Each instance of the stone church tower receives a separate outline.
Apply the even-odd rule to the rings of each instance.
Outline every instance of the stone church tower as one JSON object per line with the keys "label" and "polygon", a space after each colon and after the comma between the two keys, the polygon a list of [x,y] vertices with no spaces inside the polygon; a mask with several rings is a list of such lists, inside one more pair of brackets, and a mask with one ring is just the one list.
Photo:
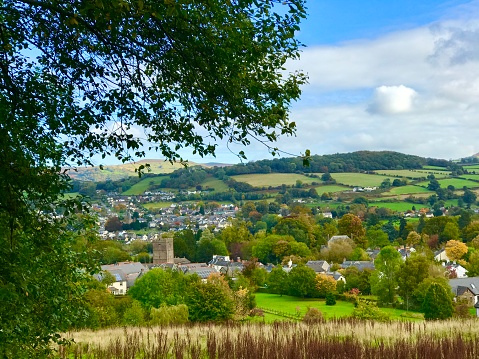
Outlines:
{"label": "stone church tower", "polygon": [[153,247],[153,264],[174,263],[174,257],[173,238],[160,236],[160,239],[156,239],[152,241]]}

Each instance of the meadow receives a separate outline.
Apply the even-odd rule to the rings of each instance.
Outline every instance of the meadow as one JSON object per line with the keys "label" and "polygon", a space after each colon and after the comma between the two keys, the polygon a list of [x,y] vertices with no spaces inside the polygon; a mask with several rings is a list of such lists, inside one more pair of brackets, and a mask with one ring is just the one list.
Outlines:
{"label": "meadow", "polygon": [[448,171],[443,171],[437,172],[425,170],[375,170],[377,174],[402,178],[402,177],[410,179],[415,179],[426,178],[429,173],[434,173],[436,178],[443,178],[449,175],[451,173]]}
{"label": "meadow", "polygon": [[[126,191],[121,194],[126,195],[141,195],[143,194],[150,189],[151,186],[160,185],[163,179],[169,178],[169,176],[165,175],[164,176],[150,177],[145,178],[132,186]],[[168,189],[161,189],[166,191]]]}
{"label": "meadow", "polygon": [[326,321],[311,323],[292,321],[275,322],[271,324],[245,322],[247,323],[230,322],[221,324],[194,324],[179,326],[157,327],[135,327],[115,328],[97,331],[82,331],[66,333],[66,339],[74,339],[76,344],[58,348],[57,358],[122,359],[158,358],[191,359],[221,359],[225,358],[240,359],[331,359],[420,359],[441,358],[476,359],[479,355],[479,327],[476,319],[421,322],[411,322],[393,321],[385,323],[338,318]]}
{"label": "meadow", "polygon": [[379,187],[382,182],[388,177],[392,182],[395,178],[386,176],[369,174],[361,173],[331,173],[332,178],[336,180],[338,184],[341,184],[353,187],[355,186],[368,187],[375,187],[373,186]]}
{"label": "meadow", "polygon": [[300,174],[292,173],[271,173],[267,174],[249,174],[232,176],[230,177],[239,182],[244,182],[249,184],[255,187],[270,187],[268,186],[277,187],[283,184],[288,185],[295,185],[298,180],[306,184],[310,184],[313,182],[321,182],[321,180],[317,178],[313,178],[305,176]]}

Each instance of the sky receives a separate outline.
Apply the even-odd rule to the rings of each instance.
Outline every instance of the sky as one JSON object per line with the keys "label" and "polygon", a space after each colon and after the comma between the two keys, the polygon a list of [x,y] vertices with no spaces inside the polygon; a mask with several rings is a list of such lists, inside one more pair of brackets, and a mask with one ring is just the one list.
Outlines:
{"label": "sky", "polygon": [[[309,0],[307,4],[309,16],[302,24],[298,37],[304,45],[299,61],[288,63],[288,70],[302,69],[309,77],[309,83],[303,87],[301,99],[292,105],[290,117],[297,125],[296,137],[284,137],[274,145],[284,151],[283,157],[303,154],[307,148],[314,155],[321,155],[366,150],[376,151],[387,150],[426,157],[453,159],[471,156],[479,151],[479,1],[415,0]],[[186,159],[203,163],[211,162],[240,163],[233,151],[244,150],[249,160],[273,159],[264,145],[253,142],[249,147],[228,149],[220,143],[215,157],[199,158],[184,152]]]}

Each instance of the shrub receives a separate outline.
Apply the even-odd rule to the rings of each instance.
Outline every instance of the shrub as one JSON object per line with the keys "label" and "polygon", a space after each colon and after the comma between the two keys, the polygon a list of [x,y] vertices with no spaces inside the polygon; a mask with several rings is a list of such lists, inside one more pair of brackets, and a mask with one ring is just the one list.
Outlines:
{"label": "shrub", "polygon": [[335,293],[329,292],[326,295],[326,305],[327,305],[331,306],[336,304],[336,298],[334,294]]}
{"label": "shrub", "polygon": [[303,321],[309,324],[318,323],[324,322],[324,318],[322,312],[317,308],[312,307],[308,307],[308,309],[306,313],[303,318]]}
{"label": "shrub", "polygon": [[366,303],[359,301],[358,304],[353,311],[352,316],[354,318],[362,320],[371,320],[385,322],[390,320],[390,315],[382,311],[374,304],[370,303]]}

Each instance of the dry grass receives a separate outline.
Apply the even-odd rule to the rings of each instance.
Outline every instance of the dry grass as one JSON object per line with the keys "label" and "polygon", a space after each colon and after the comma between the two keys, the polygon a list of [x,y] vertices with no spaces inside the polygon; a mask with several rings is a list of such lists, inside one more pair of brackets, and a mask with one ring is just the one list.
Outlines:
{"label": "dry grass", "polygon": [[121,328],[97,331],[84,331],[68,333],[66,337],[74,339],[77,344],[59,352],[62,358],[176,358],[194,359],[209,358],[334,358],[437,358],[441,357],[466,359],[479,357],[479,328],[477,319],[434,322],[399,322],[381,323],[339,319],[312,325],[299,322],[277,322],[271,325],[255,323],[243,324],[234,323],[142,328]]}

